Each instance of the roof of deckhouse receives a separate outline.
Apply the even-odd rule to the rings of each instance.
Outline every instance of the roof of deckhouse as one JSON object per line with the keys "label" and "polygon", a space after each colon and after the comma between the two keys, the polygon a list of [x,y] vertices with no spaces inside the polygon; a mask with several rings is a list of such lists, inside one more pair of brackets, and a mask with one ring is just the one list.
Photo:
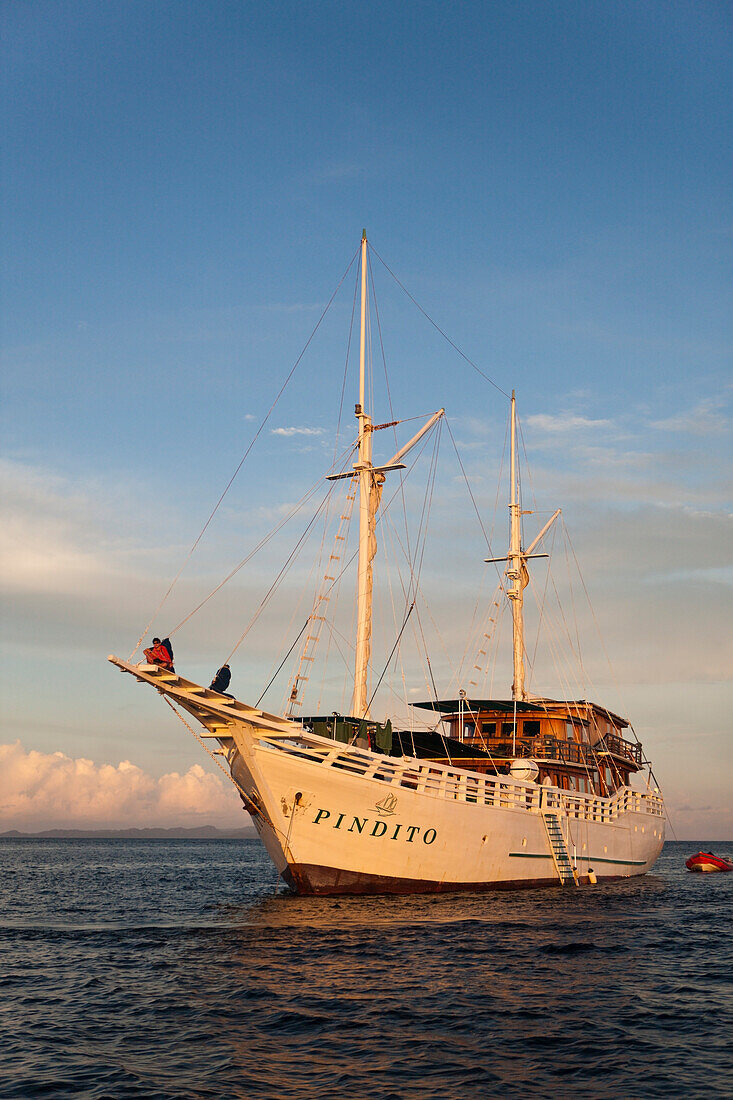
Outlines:
{"label": "roof of deckhouse", "polygon": [[461,698],[463,699],[431,700],[410,704],[414,707],[447,715],[462,712],[477,712],[493,711],[513,713],[515,708],[518,714],[545,714],[565,708],[572,713],[575,707],[576,714],[579,708],[590,708],[605,716],[614,724],[620,727],[629,726],[628,720],[597,704],[584,700],[563,700],[541,699],[531,701]]}

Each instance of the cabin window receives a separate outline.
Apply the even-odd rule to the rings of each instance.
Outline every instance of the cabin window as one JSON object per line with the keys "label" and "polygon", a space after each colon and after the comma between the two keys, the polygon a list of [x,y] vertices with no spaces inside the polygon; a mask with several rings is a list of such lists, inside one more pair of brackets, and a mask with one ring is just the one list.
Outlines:
{"label": "cabin window", "polygon": [[571,722],[566,722],[565,724],[566,740],[574,740],[574,724]]}
{"label": "cabin window", "polygon": [[502,722],[502,737],[512,737],[514,734],[515,726],[513,722]]}
{"label": "cabin window", "polygon": [[476,731],[476,724],[473,722],[465,722],[463,728],[463,736],[464,740],[468,739],[470,740],[474,738]]}
{"label": "cabin window", "polygon": [[493,737],[496,735],[496,722],[483,722],[481,726],[481,731],[484,736]]}
{"label": "cabin window", "polygon": [[526,737],[535,737],[540,735],[540,722],[534,720],[530,721],[526,719],[523,723],[523,732]]}

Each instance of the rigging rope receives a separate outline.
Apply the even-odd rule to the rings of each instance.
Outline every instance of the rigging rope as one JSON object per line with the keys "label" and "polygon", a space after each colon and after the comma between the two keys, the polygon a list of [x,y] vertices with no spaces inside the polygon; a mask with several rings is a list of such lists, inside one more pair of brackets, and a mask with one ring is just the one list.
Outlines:
{"label": "rigging rope", "polygon": [[[292,717],[294,706],[302,706],[303,700],[298,698],[302,684],[309,678],[303,675],[302,671],[305,661],[313,664],[320,640],[322,626],[325,621],[326,604],[330,599],[332,586],[329,582],[336,582],[336,575],[327,571],[337,567],[330,563],[341,562],[341,554],[336,553],[340,543],[346,543],[346,534],[341,534],[345,529],[348,534],[356,493],[356,489],[353,482],[346,494],[345,511],[339,513],[339,523],[333,540],[331,552],[327,560],[326,569],[313,598],[309,621],[314,622],[313,633],[308,635],[301,650],[297,668],[293,678],[287,706],[288,717]],[[322,567],[328,519],[326,514],[324,525],[318,568]],[[309,652],[309,642],[312,644]]]}
{"label": "rigging rope", "polygon": [[[318,481],[311,486],[285,517],[276,524],[245,557],[230,572],[225,578],[217,584],[201,602],[170,631],[171,636],[183,626],[267,544],[304,506],[322,486],[324,480],[319,477]],[[346,458],[346,462],[355,449],[353,446]]]}
{"label": "rigging rope", "polygon": [[394,280],[421,313],[459,355],[483,378],[488,382],[499,392],[509,400],[511,396],[483,371],[459,348],[422,307],[386,263],[374,247],[370,243],[369,248],[379,260]]}
{"label": "rigging rope", "polygon": [[[410,583],[406,588],[400,574],[400,580],[406,604],[411,600],[415,603],[418,593],[422,594],[420,587],[420,578],[427,541],[427,529],[437,473],[437,459],[439,451],[442,420],[437,422],[432,456],[415,544],[415,565],[413,559],[408,536],[404,548],[396,528],[392,528],[395,540],[405,556],[410,572]],[[417,608],[417,631],[415,637],[419,653],[425,658],[436,699],[437,694],[430,664],[426,640],[419,609]],[[406,527],[407,521],[404,490],[404,482],[402,478],[400,488],[402,499]],[[426,443],[422,447],[413,465],[412,470],[425,449]],[[430,695],[430,683],[427,683],[428,695]],[[390,505],[395,498],[396,492],[391,499]],[[426,610],[430,611],[425,600]]]}
{"label": "rigging rope", "polygon": [[385,675],[393,656],[398,646],[405,628],[415,606],[415,599],[411,603],[397,637],[377,683],[367,704],[367,712],[368,712]]}
{"label": "rigging rope", "polygon": [[348,365],[353,332],[355,312],[359,285],[359,271],[357,267],[352,305],[352,308],[345,360],[336,430],[334,444],[334,462],[335,462],[341,428],[341,423],[348,370]]}
{"label": "rigging rope", "polygon": [[319,515],[329,501],[332,490],[331,487],[307,525],[289,556],[262,600],[257,610],[232,650],[226,658],[226,664],[230,661],[256,622],[285,575],[310,531],[314,525]]}
{"label": "rigging rope", "polygon": [[274,409],[300,363],[354,263],[359,252],[357,249],[307,340],[245,452],[179,569],[153,613],[130,656],[130,662],[137,652],[161,609],[165,603],[206,531],[268,421]]}
{"label": "rigging rope", "polygon": [[[367,254],[371,292],[377,324],[377,329],[382,360],[385,378],[385,383],[389,409],[391,418],[394,419],[394,413],[387,369],[386,358],[379,311],[376,294],[376,289],[372,270],[371,259],[368,253]],[[397,446],[397,436],[394,432],[395,446]]]}
{"label": "rigging rope", "polygon": [[163,694],[163,699],[210,757],[216,765],[233,784],[241,796],[247,807],[252,807],[248,812],[265,820],[275,832],[281,836],[285,835],[274,824],[263,808],[254,802],[251,798],[242,788],[231,773],[222,764],[199,735],[180,713],[173,703]]}
{"label": "rigging rope", "polygon": [[444,418],[456,455],[468,492],[479,522],[480,527],[490,554],[493,556],[493,552],[491,547],[489,538],[484,527],[482,519],[457,447],[450,425],[447,415]]}
{"label": "rigging rope", "polygon": [[255,707],[259,708],[259,705],[286,662],[295,648],[298,642],[309,623],[311,616],[309,615],[306,619],[302,627],[285,656],[278,667],[276,671],[267,685],[260,695],[256,702]]}
{"label": "rigging rope", "polygon": [[542,625],[545,611],[550,573],[550,569],[555,542],[557,528],[553,527],[552,534],[552,540],[549,551],[549,557],[548,568],[545,575],[545,581],[542,594],[542,599],[539,605],[539,615],[534,648],[530,665],[531,669],[534,670]]}
{"label": "rigging rope", "polygon": [[[594,623],[609,669],[610,674],[616,690],[620,693],[621,689],[616,677],[614,669],[607,651],[593,605],[583,577],[569,532],[563,521],[563,528],[565,532],[570,549]],[[639,738],[632,726],[630,727],[638,743]]]}
{"label": "rigging rope", "polygon": [[[420,565],[416,571],[407,557],[411,577],[410,585],[406,588],[403,582],[402,587],[406,602],[413,596],[413,600],[419,590],[419,576],[425,544],[425,536],[427,532],[427,519],[429,515],[437,466],[437,455],[439,447],[440,433],[440,422],[436,422],[437,430],[434,437],[434,449],[428,481],[426,488],[426,498],[423,504],[418,541],[418,546],[422,541],[422,550]],[[412,473],[427,445],[431,432],[425,438],[409,469],[401,478],[401,484],[389,499],[383,504],[378,517],[377,523],[386,522],[389,511],[399,493],[403,491],[402,480]],[[316,598],[316,604],[328,597],[337,587],[358,553],[358,548],[351,555],[346,562],[342,564],[335,576],[323,578],[330,582],[326,587],[322,587]],[[258,617],[289,565],[297,549],[297,545],[288,560],[266,595],[256,615],[239,640],[232,655],[242,642]],[[258,700],[258,705],[262,700],[293,651],[306,626],[314,617],[313,612],[309,617],[285,656],[279,665],[277,670]],[[347,645],[351,644],[340,633],[333,622],[327,621],[330,637],[333,641],[335,635],[339,635]],[[347,495],[347,500],[353,503],[354,495],[350,491]],[[350,519],[350,508],[347,514],[340,517],[342,521]],[[308,527],[313,525],[318,514],[317,512]],[[298,545],[302,542],[308,529],[307,528]],[[400,632],[400,638],[405,625],[406,620]],[[339,528],[339,532],[343,529],[343,523]],[[331,560],[335,560],[332,554]]]}

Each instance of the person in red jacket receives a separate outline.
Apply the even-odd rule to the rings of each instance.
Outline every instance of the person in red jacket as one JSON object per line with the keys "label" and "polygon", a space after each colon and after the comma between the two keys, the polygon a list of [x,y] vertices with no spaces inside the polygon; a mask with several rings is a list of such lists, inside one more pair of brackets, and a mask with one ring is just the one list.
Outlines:
{"label": "person in red jacket", "polygon": [[155,636],[152,647],[144,650],[144,654],[148,662],[159,666],[170,671],[174,671],[172,656],[172,652],[169,641],[167,646],[162,643],[160,639]]}

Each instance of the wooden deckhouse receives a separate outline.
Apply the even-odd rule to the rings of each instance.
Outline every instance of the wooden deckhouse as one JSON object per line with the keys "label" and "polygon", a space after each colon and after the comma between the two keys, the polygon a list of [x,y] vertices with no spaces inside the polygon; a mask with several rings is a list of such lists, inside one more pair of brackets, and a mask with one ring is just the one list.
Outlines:
{"label": "wooden deckhouse", "polygon": [[[563,789],[606,796],[629,782],[629,777],[643,766],[642,744],[627,739],[622,733],[630,726],[627,720],[596,704],[585,700],[559,701],[546,699],[522,700],[490,700],[461,698],[413,704],[440,715],[444,732],[417,735],[424,751],[435,759],[487,773],[509,772],[515,762],[534,761],[538,769],[537,781]],[[411,734],[397,733],[396,737],[406,750],[410,746]]]}

